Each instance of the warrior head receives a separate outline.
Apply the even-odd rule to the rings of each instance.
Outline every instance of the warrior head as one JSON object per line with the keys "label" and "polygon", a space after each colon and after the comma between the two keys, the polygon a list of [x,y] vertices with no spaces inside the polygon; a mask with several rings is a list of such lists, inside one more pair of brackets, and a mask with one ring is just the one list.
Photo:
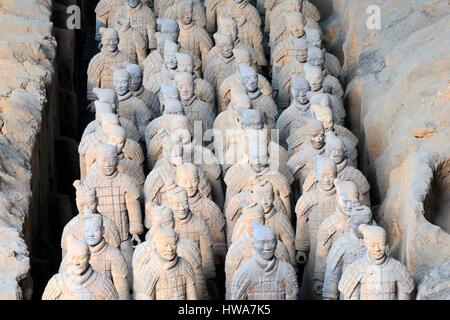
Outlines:
{"label": "warrior head", "polygon": [[269,167],[269,158],[268,153],[267,142],[260,139],[252,139],[249,143],[248,157],[248,161],[251,168],[257,173],[262,173],[265,169]]}
{"label": "warrior head", "polygon": [[94,247],[102,241],[104,237],[104,229],[103,218],[101,214],[88,214],[83,216],[83,239],[89,246]]}
{"label": "warrior head", "polygon": [[368,256],[374,261],[378,261],[382,260],[386,257],[388,249],[387,236],[386,231],[382,227],[363,224],[358,227],[360,231],[363,235],[364,243],[367,249]]}
{"label": "warrior head", "polygon": [[291,83],[291,88],[292,100],[299,105],[303,106],[308,105],[309,101],[308,95],[306,94],[310,91],[310,87],[308,82],[304,77],[299,74],[295,74],[292,76]]}
{"label": "warrior head", "polygon": [[233,49],[233,54],[235,57],[237,66],[238,65],[243,65],[252,66],[252,58],[251,54],[247,49],[241,48],[237,48]]}
{"label": "warrior head", "polygon": [[267,180],[260,180],[254,185],[252,189],[252,193],[254,201],[261,205],[262,208],[265,214],[267,214],[271,211],[273,207],[274,197],[275,196],[273,186],[271,182]]}
{"label": "warrior head", "polygon": [[137,64],[133,64],[126,62],[125,61],[124,66],[126,70],[130,75],[131,79],[130,80],[130,90],[133,91],[138,91],[142,86],[143,76],[141,67]]}
{"label": "warrior head", "polygon": [[130,83],[131,77],[129,72],[125,69],[121,68],[111,67],[111,68],[113,72],[113,85],[114,89],[118,96],[123,96],[127,94],[130,90]]}
{"label": "warrior head", "polygon": [[230,104],[232,109],[236,111],[240,108],[243,109],[251,109],[251,100],[245,87],[239,84],[234,84],[231,86],[230,95]]}
{"label": "warrior head", "polygon": [[218,19],[218,28],[219,32],[232,38],[233,42],[237,41],[238,35],[238,27],[236,21],[231,17],[225,17],[219,16]]}
{"label": "warrior head", "polygon": [[72,235],[68,235],[67,240],[67,253],[66,258],[67,256],[66,264],[67,262],[66,272],[70,274],[79,276],[84,274],[88,270],[90,266],[89,261],[90,257],[90,253],[88,245],[83,241],[78,240],[74,237]]}
{"label": "warrior head", "polygon": [[113,113],[113,110],[110,104],[105,102],[102,102],[98,100],[94,102],[95,110],[95,118],[97,122],[101,123],[101,118],[103,114],[109,113]]}
{"label": "warrior head", "polygon": [[215,40],[216,45],[219,50],[220,53],[224,58],[228,59],[232,57],[233,57],[234,42],[232,38],[229,36],[221,33],[217,33],[213,35]]}
{"label": "warrior head", "polygon": [[304,32],[305,30],[307,40],[309,46],[318,47],[316,48],[322,49],[322,41],[320,32],[317,30],[309,27],[305,27]]}
{"label": "warrior head", "polygon": [[307,141],[312,148],[317,150],[322,148],[324,146],[325,142],[325,134],[323,125],[320,121],[313,119],[308,119],[305,123],[305,129],[308,135],[308,137]]}
{"label": "warrior head", "polygon": [[190,163],[186,163],[177,167],[176,174],[176,179],[177,185],[185,189],[189,197],[195,196],[198,192],[199,179],[199,175],[198,168],[194,164]]}
{"label": "warrior head", "polygon": [[192,73],[183,72],[179,72],[175,75],[174,79],[182,101],[188,101],[195,95],[194,84],[194,79]]}
{"label": "warrior head", "polygon": [[319,188],[325,191],[329,191],[335,188],[334,181],[337,176],[337,171],[336,164],[331,160],[327,158],[318,155],[315,159],[314,166],[315,178]]}
{"label": "warrior head", "polygon": [[173,42],[177,42],[178,41],[179,31],[179,26],[177,22],[177,21],[169,19],[158,18],[157,20],[157,24],[161,33],[169,36],[169,39],[173,41]]}
{"label": "warrior head", "polygon": [[250,129],[259,130],[263,128],[264,124],[262,115],[260,111],[255,109],[253,109],[239,108],[238,111],[240,115],[241,127],[243,129]]}
{"label": "warrior head", "polygon": [[322,87],[324,77],[322,69],[319,67],[314,66],[309,64],[305,64],[304,67],[305,77],[306,79],[309,83],[313,92],[315,92],[319,91]]}
{"label": "warrior head", "polygon": [[106,135],[106,134],[112,126],[120,126],[118,115],[113,113],[102,113],[100,117],[100,122],[101,128],[104,134]]}
{"label": "warrior head", "polygon": [[191,214],[189,207],[188,196],[186,190],[181,187],[177,186],[167,192],[167,199],[168,205],[171,209],[173,213],[176,220],[184,220],[189,218]]}
{"label": "warrior head", "polygon": [[258,73],[251,67],[247,65],[239,65],[239,72],[242,85],[246,88],[248,92],[256,92],[258,89]]}
{"label": "warrior head", "polygon": [[286,30],[289,35],[296,38],[300,38],[304,36],[305,32],[304,33],[305,19],[301,12],[289,12],[285,14],[286,22]]}
{"label": "warrior head", "polygon": [[[160,91],[162,96],[162,99],[166,108],[164,110],[167,108],[167,100],[175,100],[179,102],[180,96],[177,87],[172,84],[168,83],[163,83],[162,82]],[[185,112],[181,113],[184,114],[184,113]]]}
{"label": "warrior head", "polygon": [[141,3],[141,0],[126,0],[127,5],[131,8],[133,8],[133,9],[138,7]]}
{"label": "warrior head", "polygon": [[314,46],[310,46],[308,49],[308,55],[307,60],[308,64],[318,67],[322,69],[324,68],[325,58],[324,56],[324,52],[320,49]]}
{"label": "warrior head", "polygon": [[335,179],[334,184],[336,188],[336,198],[337,208],[343,213],[348,216],[350,216],[352,212],[352,208],[360,205],[359,200],[359,194],[357,186],[352,182],[339,179]]}
{"label": "warrior head", "polygon": [[119,38],[117,30],[113,28],[100,28],[99,31],[101,35],[101,39],[102,47],[103,48],[109,52],[115,52],[118,50]]}
{"label": "warrior head", "polygon": [[242,224],[244,228],[243,230],[247,235],[251,236],[253,232],[253,224],[255,223],[264,225],[265,221],[264,216],[264,212],[261,205],[256,203],[249,203],[251,204],[246,203],[241,210],[242,213],[238,221]]}
{"label": "warrior head", "polygon": [[100,143],[96,149],[96,157],[97,167],[101,175],[106,176],[111,176],[116,172],[118,160],[118,155],[116,147],[112,145],[108,144]]}
{"label": "warrior head", "polygon": [[183,0],[179,2],[177,9],[178,18],[178,22],[183,25],[189,25],[192,23],[193,19],[193,1],[191,0]]}
{"label": "warrior head", "polygon": [[177,64],[176,53],[177,53],[179,48],[178,47],[177,43],[174,42],[170,40],[166,40],[164,44],[164,55],[163,53],[164,59],[164,63],[165,67],[171,70],[175,70],[177,68]]}
{"label": "warrior head", "polygon": [[117,94],[114,90],[115,89],[103,88],[95,88],[94,87],[93,92],[96,96],[98,100],[99,101],[110,104],[112,109],[114,113],[115,112],[119,103],[118,99]]}
{"label": "warrior head", "polygon": [[107,131],[105,132],[107,141],[107,143],[116,147],[118,154],[121,154],[125,145],[127,137],[126,132],[121,126],[114,125],[110,127],[109,127]]}
{"label": "warrior head", "polygon": [[166,226],[172,228],[174,228],[175,224],[175,222],[172,210],[168,207],[164,206],[157,206],[150,202],[148,202],[145,207],[146,215],[150,216],[150,225],[152,226],[159,225]]}
{"label": "warrior head", "polygon": [[178,236],[174,229],[166,226],[156,225],[152,227],[152,242],[156,252],[161,258],[167,261],[174,261],[177,257],[177,248]]}
{"label": "warrior head", "polygon": [[253,226],[253,230],[254,250],[255,254],[266,261],[270,261],[274,258],[277,245],[277,238],[275,232],[270,227],[257,223],[253,223],[252,228]]}
{"label": "warrior head", "polygon": [[337,164],[341,164],[346,158],[346,148],[343,142],[340,138],[335,135],[331,133],[326,135],[325,154]]}
{"label": "warrior head", "polygon": [[170,127],[171,133],[174,137],[177,136],[176,142],[177,141],[179,141],[181,145],[185,145],[190,143],[192,140],[192,136],[190,130],[190,125],[189,121],[187,117],[183,116],[184,117],[174,117],[170,122]]}
{"label": "warrior head", "polygon": [[177,63],[177,71],[180,72],[186,72],[192,74],[194,73],[194,61],[192,55],[184,53],[176,53]]}
{"label": "warrior head", "polygon": [[308,48],[307,41],[304,39],[300,39],[294,38],[290,40],[293,46],[294,57],[298,63],[306,63],[308,55]]}

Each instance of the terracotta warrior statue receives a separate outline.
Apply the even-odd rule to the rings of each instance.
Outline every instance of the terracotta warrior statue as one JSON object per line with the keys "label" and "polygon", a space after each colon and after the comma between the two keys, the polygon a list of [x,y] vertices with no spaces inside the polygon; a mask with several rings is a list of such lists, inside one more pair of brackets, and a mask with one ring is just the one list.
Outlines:
{"label": "terracotta warrior statue", "polygon": [[[155,206],[150,203],[146,204],[146,216],[150,217],[150,221],[146,221],[145,225],[149,230],[146,235],[146,240],[136,247],[133,257],[133,271],[141,270],[146,264],[150,263],[151,254],[154,249],[152,241],[153,237],[152,227],[160,225],[174,229],[175,225],[175,222],[172,211],[170,208],[162,206]],[[195,275],[195,279],[197,295],[197,299],[202,300],[208,300],[209,298],[205,280],[203,273],[201,257],[199,249],[193,241],[181,237],[177,237],[177,255],[187,260],[192,267]],[[151,210],[151,214],[147,214]]]}
{"label": "terracotta warrior statue", "polygon": [[270,227],[254,224],[253,229],[254,252],[253,256],[238,269],[233,276],[231,288],[231,300],[298,300],[298,286],[296,273],[293,267],[289,263],[278,260],[275,254],[277,243],[277,238],[274,231]]}
{"label": "terracotta warrior statue", "polygon": [[[351,229],[347,231],[336,239],[331,247],[326,260],[326,268],[323,277],[323,284],[321,292],[323,300],[338,300],[339,298],[338,284],[344,271],[354,262],[366,254],[366,248],[363,241],[363,236],[359,229],[359,225],[372,225],[374,224],[370,208],[364,206],[360,207],[352,208],[351,218]],[[318,275],[317,279],[322,275]]]}
{"label": "terracotta warrior statue", "polygon": [[99,32],[101,35],[102,48],[100,52],[92,58],[89,64],[87,72],[87,101],[95,101],[96,97],[92,90],[96,87],[101,88],[113,88],[113,80],[111,67],[114,66],[120,68],[123,64],[128,59],[126,55],[120,51],[118,47],[119,39],[117,31],[111,28],[100,28]]}
{"label": "terracotta warrior statue", "polygon": [[[279,13],[282,7],[289,9],[287,4],[285,0],[264,0],[265,18],[265,31],[269,33],[271,24],[270,20],[272,12],[276,8],[275,13]],[[319,22],[321,18],[320,12],[317,7],[307,0],[297,0],[298,4],[296,12],[301,12],[305,17],[310,19],[316,22]],[[275,14],[275,19],[278,17]]]}
{"label": "terracotta warrior statue", "polygon": [[302,283],[302,297],[306,299],[312,299],[316,297],[312,294],[313,279],[315,258],[316,254],[317,234],[319,228],[324,220],[331,215],[332,215],[335,209],[336,197],[336,189],[334,183],[336,176],[336,166],[334,162],[322,157],[318,157],[315,162],[315,174],[318,185],[316,189],[303,193],[296,204],[295,211],[297,218],[297,222],[295,246],[297,253],[297,262],[300,264],[306,264],[304,271]]}
{"label": "terracotta warrior statue", "polygon": [[214,259],[216,265],[220,265],[224,264],[226,252],[225,227],[225,219],[223,214],[217,205],[212,200],[205,197],[200,193],[198,188],[199,184],[199,171],[197,167],[190,163],[185,163],[178,167],[176,179],[177,185],[185,189],[188,197],[189,208],[192,213],[202,218],[206,224],[210,232],[212,240]]}
{"label": "terracotta warrior statue", "polygon": [[[146,58],[143,63],[143,68],[144,72],[143,81],[144,86],[146,86],[150,78],[155,74],[159,73],[165,67],[164,56],[164,50],[165,42],[168,40],[176,44],[178,37],[178,25],[175,21],[171,21],[176,25],[171,28],[177,28],[173,31],[176,32],[176,36],[171,36],[171,34],[169,33],[156,32],[157,49],[151,52]],[[168,23],[165,23],[164,26],[172,26]]]}
{"label": "terracotta warrior statue", "polygon": [[[218,31],[217,33],[229,36],[231,37],[234,43],[234,48],[238,49],[242,49],[248,51],[251,56],[251,66],[258,70],[262,67],[258,65],[257,54],[255,50],[241,41],[238,36],[238,27],[236,21],[231,17],[218,17]],[[217,45],[210,50],[203,60],[203,68],[216,56],[219,54],[219,49]]]}
{"label": "terracotta warrior statue", "polygon": [[389,255],[386,232],[383,228],[376,226],[360,225],[359,230],[363,235],[364,243],[367,249],[367,254],[350,265],[345,271],[342,276],[338,286],[341,296],[344,300],[409,300],[413,291],[415,286],[413,278],[410,275],[407,268],[400,262]]}
{"label": "terracotta warrior statue", "polygon": [[170,40],[166,40],[164,46],[164,62],[163,66],[159,72],[153,74],[144,82],[144,86],[146,89],[159,96],[160,103],[162,103],[162,99],[160,95],[161,85],[165,83],[173,84],[174,77],[177,72],[177,60],[175,55],[178,51],[178,45]]}
{"label": "terracotta warrior statue", "polygon": [[293,44],[293,51],[294,55],[289,63],[285,64],[281,69],[278,75],[278,79],[276,82],[276,86],[273,86],[278,88],[278,104],[280,108],[285,109],[290,105],[291,97],[290,91],[291,87],[292,78],[294,74],[297,74],[303,76],[305,75],[304,68],[308,52],[307,43],[305,39],[298,39],[294,38],[290,40]]}
{"label": "terracotta warrior statue", "polygon": [[177,63],[177,72],[186,72],[193,75],[194,83],[195,94],[199,99],[207,103],[210,107],[213,112],[217,111],[216,110],[215,103],[215,90],[210,83],[203,79],[198,77],[195,72],[194,60],[191,54],[183,53],[176,53]]}
{"label": "terracotta warrior statue", "polygon": [[358,193],[355,184],[349,181],[344,181],[339,179],[335,179],[334,183],[336,190],[335,205],[335,209],[334,213],[324,220],[317,232],[317,247],[315,260],[314,279],[314,283],[311,282],[312,292],[317,298],[321,293],[321,288],[323,284],[324,274],[326,267],[326,260],[330,250],[335,240],[346,232],[351,229],[351,222],[350,217],[354,208],[357,209],[361,207],[357,197]]}
{"label": "terracotta warrior statue", "polygon": [[327,88],[328,92],[337,97],[342,99],[344,96],[344,91],[340,82],[335,76],[331,75],[329,70],[325,66],[325,52],[317,47],[311,45],[308,49],[308,56],[307,60],[308,64],[319,67],[324,71],[323,87]]}
{"label": "terracotta warrior statue", "polygon": [[139,65],[135,64],[126,63],[125,66],[126,71],[130,74],[130,89],[134,97],[139,99],[146,104],[147,108],[151,113],[153,118],[155,118],[161,115],[161,108],[159,100],[157,96],[143,86],[143,75],[141,67]]}
{"label": "terracotta warrior statue", "polygon": [[[289,261],[291,265],[296,266],[296,255],[294,243],[295,239],[295,233],[290,221],[285,212],[277,208],[274,203],[275,197],[273,186],[271,182],[262,180],[264,181],[258,181],[253,187],[251,191],[251,200],[258,204],[262,207],[264,214],[265,225],[271,228],[275,234],[278,240],[280,240],[286,247],[289,253]],[[241,234],[242,227],[240,223],[236,223],[233,229],[231,230],[233,234],[237,236]],[[234,237],[231,237],[232,240],[229,245],[235,240]]]}
{"label": "terracotta warrior statue", "polygon": [[257,9],[253,5],[249,3],[249,0],[227,0],[217,8],[217,17],[230,17],[234,18],[242,16],[247,19],[259,28],[261,27],[262,23],[261,18]]}
{"label": "terracotta warrior statue", "polygon": [[253,184],[259,180],[267,180],[272,183],[276,196],[282,201],[287,212],[291,212],[291,191],[290,184],[286,177],[270,164],[267,147],[267,143],[258,139],[253,139],[249,142],[248,161],[243,161],[232,166],[227,172],[224,178],[224,181],[227,186],[225,205],[225,210],[228,202],[234,195],[244,191],[250,190]]}
{"label": "terracotta warrior statue", "polygon": [[189,120],[193,133],[197,127],[201,128],[202,137],[205,131],[212,128],[215,116],[215,115],[208,104],[197,97],[195,93],[194,80],[192,74],[185,72],[178,72],[175,76],[174,80],[180,95],[180,100],[183,106],[185,114]]}
{"label": "terracotta warrior statue", "polygon": [[64,271],[56,274],[50,279],[43,293],[42,300],[117,300],[119,296],[112,282],[103,274],[94,270],[89,263],[90,256],[90,252],[87,244],[70,236],[67,238],[67,246],[66,267]]}
{"label": "terracotta warrior statue", "polygon": [[156,48],[156,41],[155,37],[156,27],[156,20],[153,12],[148,6],[143,4],[141,0],[126,0],[125,4],[119,9],[117,11],[114,21],[116,22],[123,18],[125,18],[129,20],[132,27],[139,31],[146,39],[146,43],[148,44],[148,48],[152,50]]}
{"label": "terracotta warrior statue", "polygon": [[145,130],[153,115],[144,102],[138,98],[134,96],[130,89],[131,77],[129,73],[125,69],[113,67],[113,86],[118,96],[119,104],[117,112],[119,116],[127,119],[133,122],[137,127],[142,137],[145,135]]}
{"label": "terracotta warrior statue", "polygon": [[332,54],[326,51],[327,50],[323,47],[322,36],[321,31],[315,28],[311,28],[307,26],[305,29],[306,36],[308,43],[309,47],[313,46],[323,51],[324,57],[324,63],[323,68],[332,76],[339,78],[341,73],[341,66],[340,62],[338,58]]}
{"label": "terracotta warrior statue", "polygon": [[207,55],[208,51],[212,48],[213,44],[211,38],[204,28],[195,24],[193,18],[193,4],[192,0],[183,0],[178,3],[177,14],[180,31],[178,41],[182,48],[197,58],[203,62],[203,58]]}
{"label": "terracotta warrior statue", "polygon": [[[192,19],[195,25],[200,26],[198,27],[204,28],[206,24],[206,16],[205,9],[201,0],[189,0],[193,2],[193,15]],[[159,17],[167,19],[177,20],[178,16],[178,7],[181,2],[187,0],[169,0],[163,2],[167,2],[169,3],[164,5],[168,7],[160,12]]]}
{"label": "terracotta warrior statue", "polygon": [[154,248],[149,254],[147,258],[150,261],[142,264],[135,270],[133,288],[134,286],[134,300],[197,300],[197,294],[195,274],[193,269],[189,262],[177,254],[177,249],[178,235],[173,229],[163,226],[154,226],[152,229],[152,244]]}
{"label": "terracotta warrior statue", "polygon": [[[148,175],[144,184],[145,203],[152,202],[158,205],[167,205],[167,192],[176,185],[176,168],[184,163],[183,155],[184,149],[177,134],[165,137],[163,151],[164,155],[158,161]],[[200,176],[199,188],[200,192],[206,197],[211,198],[211,186],[204,172],[202,170]]]}
{"label": "terracotta warrior statue", "polygon": [[[226,298],[227,300],[231,299],[231,286],[233,277],[236,271],[252,257],[254,252],[253,225],[255,224],[264,225],[264,215],[262,207],[258,204],[254,203],[243,205],[242,215],[239,219],[240,224],[243,226],[241,235],[235,235],[236,239],[229,248],[226,258],[225,264],[226,284]],[[284,261],[288,263],[289,259],[289,255],[286,248],[282,242],[278,240],[276,248],[275,255],[280,261]]]}
{"label": "terracotta warrior statue", "polygon": [[[218,91],[220,96],[217,96],[217,101],[220,111],[224,111],[227,107],[230,102],[231,88],[234,85],[241,83],[240,74],[239,70],[236,67],[236,71],[233,74],[223,81]],[[250,54],[247,50],[243,49],[234,49],[233,51],[236,61],[236,65],[243,65],[252,66],[252,59]],[[269,81],[262,75],[258,73],[258,85],[259,89],[263,95],[268,96],[272,96],[273,90]]]}
{"label": "terracotta warrior statue", "polygon": [[[346,152],[346,148],[344,144],[340,138],[329,133],[326,138],[325,154],[336,163],[338,171],[337,177],[342,180],[351,181],[357,185],[359,193],[359,199],[362,204],[370,206],[370,185],[368,182],[366,177],[357,169],[349,165],[347,159]],[[307,185],[305,181],[305,186]]]}
{"label": "terracotta warrior statue", "polygon": [[204,74],[204,79],[210,83],[216,90],[216,96],[219,96],[219,89],[224,80],[231,76],[235,72],[237,67],[233,50],[234,48],[234,43],[232,38],[224,34],[216,33],[214,37],[216,45],[219,50],[219,54],[212,58],[209,62],[205,67]]}
{"label": "terracotta warrior statue", "polygon": [[256,71],[252,68],[246,65],[238,65],[241,82],[241,84],[247,89],[247,93],[251,100],[252,108],[257,110],[261,112],[269,129],[275,128],[276,121],[278,116],[278,109],[272,97],[270,96],[263,95],[258,85],[258,75]]}
{"label": "terracotta warrior statue", "polygon": [[130,298],[129,294],[128,271],[127,264],[120,250],[108,244],[104,238],[104,228],[102,215],[98,214],[90,214],[83,217],[84,235],[84,240],[89,247],[90,255],[89,263],[94,270],[105,275],[108,279],[112,281],[117,292],[120,300],[129,300]]}
{"label": "terracotta warrior statue", "polygon": [[139,235],[143,233],[143,227],[140,203],[140,196],[141,192],[129,177],[119,172],[117,168],[118,164],[118,154],[117,150],[114,146],[106,144],[100,144],[97,146],[96,161],[96,166],[89,173],[85,180],[86,185],[96,190],[98,202],[97,208],[98,212],[112,221],[118,229],[120,234],[120,249],[127,262],[129,269],[129,273],[131,276],[131,263],[134,243],[140,243]]}
{"label": "terracotta warrior statue", "polygon": [[311,98],[311,110],[313,115],[315,119],[321,121],[324,126],[325,131],[326,135],[332,135],[336,136],[341,139],[344,144],[346,149],[346,153],[349,165],[356,168],[357,166],[357,159],[358,155],[357,148],[358,140],[352,132],[346,128],[340,125],[334,123],[333,113],[331,107],[331,101],[328,95],[322,94],[317,94]]}
{"label": "terracotta warrior statue", "polygon": [[301,12],[302,6],[301,1],[297,0],[286,0],[281,4],[279,5],[272,11],[271,16],[274,19],[270,19],[269,45],[273,50],[276,47],[277,43],[285,39],[290,36],[288,29],[286,16],[290,14],[296,12],[301,13],[304,17],[304,28],[310,28],[316,30],[322,34],[322,30],[318,22],[305,15]]}
{"label": "terracotta warrior statue", "polygon": [[285,147],[287,147],[287,139],[292,133],[303,126],[305,119],[311,119],[313,116],[310,106],[311,104],[307,94],[310,90],[309,84],[303,76],[295,74],[292,77],[290,95],[291,93],[291,103],[289,107],[282,112],[277,121],[276,128],[279,129],[279,134],[280,144]]}
{"label": "terracotta warrior statue", "polygon": [[117,10],[124,6],[124,0],[100,0],[97,5],[95,9],[96,17],[96,31],[95,40],[100,41],[101,39],[100,28],[105,27],[109,28],[113,28],[114,17],[115,17]]}
{"label": "terracotta warrior statue", "polygon": [[[315,156],[324,154],[325,148],[325,137],[323,125],[320,121],[313,119],[306,119],[303,127],[296,131],[302,131],[306,137],[303,141],[292,141],[288,138],[289,151],[294,153],[289,160],[287,164],[293,174],[298,182],[299,191],[302,191],[305,180],[312,171],[313,169],[313,160]],[[296,145],[302,143],[298,146]]]}
{"label": "terracotta warrior statue", "polygon": [[[306,40],[306,36],[304,30],[305,22],[304,18],[302,14],[298,12],[291,12],[285,14],[286,22],[287,26],[286,26],[288,37],[271,48],[271,54],[272,78],[276,85],[277,84],[280,72],[283,66],[290,62],[294,57],[294,46],[296,43],[293,39],[302,39]],[[307,54],[307,44],[306,47],[306,53],[304,53],[304,59],[306,62]]]}
{"label": "terracotta warrior statue", "polygon": [[167,192],[167,203],[169,208],[171,208],[175,218],[175,230],[179,236],[193,241],[200,250],[204,274],[207,284],[209,294],[211,298],[217,298],[216,273],[212,243],[212,238],[208,227],[202,218],[192,213],[189,207],[189,202],[186,190],[180,187],[175,187]]}
{"label": "terracotta warrior statue", "polygon": [[137,29],[132,27],[130,20],[124,17],[120,17],[115,23],[115,27],[118,33],[119,38],[119,42],[118,46],[120,51],[122,52],[127,56],[127,60],[132,63],[139,64],[142,68],[144,60],[147,56],[148,49],[148,45],[147,40],[141,32]]}
{"label": "terracotta warrior statue", "polygon": [[233,18],[237,22],[238,34],[238,38],[241,42],[254,50],[256,54],[257,65],[261,68],[267,67],[268,63],[265,53],[263,43],[263,35],[260,28],[252,22],[244,15],[238,15]]}
{"label": "terracotta warrior statue", "polygon": [[[61,240],[62,257],[64,258],[67,252],[67,240],[69,236],[73,237],[78,240],[83,240],[83,218],[86,214],[97,213],[97,203],[96,190],[83,184],[77,179],[73,184],[76,190],[76,204],[78,211],[78,215],[71,219],[66,225],[63,230]],[[111,219],[104,217],[103,221],[104,229],[104,237],[106,242],[111,246],[115,248],[119,248],[121,240],[119,231]]]}

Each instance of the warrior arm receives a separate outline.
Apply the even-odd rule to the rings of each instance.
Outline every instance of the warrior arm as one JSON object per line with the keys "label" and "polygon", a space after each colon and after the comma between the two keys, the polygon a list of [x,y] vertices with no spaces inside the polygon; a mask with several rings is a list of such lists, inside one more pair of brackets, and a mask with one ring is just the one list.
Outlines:
{"label": "warrior arm", "polygon": [[45,288],[42,298],[42,300],[59,300],[59,298],[62,293],[62,291],[57,282],[56,278],[57,274],[50,279],[50,280]]}
{"label": "warrior arm", "polygon": [[288,300],[298,300],[299,289],[297,280],[297,276],[295,271],[291,264],[286,263],[285,266],[285,270],[286,274],[284,283],[285,287],[285,299]]}
{"label": "warrior arm", "polygon": [[251,285],[251,278],[247,271],[248,267],[244,265],[235,272],[232,278],[231,285],[231,300],[248,300],[248,292]]}
{"label": "warrior arm", "polygon": [[317,242],[316,255],[314,275],[315,280],[323,281],[326,268],[328,254],[329,254],[331,247],[333,243],[334,229],[331,225],[330,227],[326,220],[325,220],[319,228],[317,235]]}
{"label": "warrior arm", "polygon": [[205,228],[207,232],[205,234],[201,234],[200,237],[200,248],[202,259],[202,264],[204,272],[205,278],[206,280],[215,279],[216,277],[216,273],[213,254],[211,239],[209,232],[206,226],[205,227]]}
{"label": "warrior arm", "polygon": [[197,300],[197,296],[196,279],[194,271],[193,272],[193,268],[186,260],[186,272],[183,273],[186,277],[186,300]]}
{"label": "warrior arm", "polygon": [[130,300],[128,279],[128,271],[127,264],[124,258],[117,248],[117,254],[114,255],[111,260],[111,270],[112,280],[115,287],[119,296],[119,300]]}
{"label": "warrior arm", "polygon": [[308,252],[310,248],[309,222],[309,214],[308,212],[313,206],[315,204],[310,201],[309,197],[306,193],[305,195],[301,197],[297,203],[295,210],[297,218],[297,225],[296,232],[295,247],[297,251]]}
{"label": "warrior arm", "polygon": [[135,186],[134,188],[132,188],[136,190],[127,191],[125,195],[125,200],[127,208],[129,219],[130,227],[130,234],[134,235],[137,234],[142,234],[144,230],[143,226],[141,210],[139,192]]}
{"label": "warrior arm", "polygon": [[341,253],[339,251],[340,248],[335,245],[333,245],[327,258],[327,259],[323,283],[322,296],[324,299],[333,300],[338,300],[339,296],[338,284],[342,274],[343,266],[343,262]]}

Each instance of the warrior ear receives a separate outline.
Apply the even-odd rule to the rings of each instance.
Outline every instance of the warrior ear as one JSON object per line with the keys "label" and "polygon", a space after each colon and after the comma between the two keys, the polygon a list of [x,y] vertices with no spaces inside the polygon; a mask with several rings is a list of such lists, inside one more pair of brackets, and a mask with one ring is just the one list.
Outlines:
{"label": "warrior ear", "polygon": [[73,182],[73,186],[74,186],[77,191],[82,185],[80,180],[76,180]]}

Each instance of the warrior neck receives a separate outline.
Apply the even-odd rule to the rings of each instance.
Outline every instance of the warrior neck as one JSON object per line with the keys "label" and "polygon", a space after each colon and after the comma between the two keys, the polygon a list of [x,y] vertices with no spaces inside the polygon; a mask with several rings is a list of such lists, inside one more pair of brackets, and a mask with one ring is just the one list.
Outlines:
{"label": "warrior neck", "polygon": [[386,263],[388,261],[387,257],[388,258],[386,254],[380,259],[378,259],[376,260],[371,257],[370,256],[368,252],[366,253],[366,257],[370,263],[376,265],[380,266]]}
{"label": "warrior neck", "polygon": [[257,87],[255,91],[251,92],[249,90],[248,95],[252,101],[260,97],[262,93],[261,92],[259,88]]}
{"label": "warrior neck", "polygon": [[139,97],[143,95],[145,93],[145,89],[144,86],[141,85],[139,89],[133,92],[133,94],[135,97]]}
{"label": "warrior neck", "polygon": [[90,248],[91,254],[97,254],[101,252],[105,249],[106,249],[107,243],[103,237],[102,239],[98,244],[94,246],[90,246]]}
{"label": "warrior neck", "polygon": [[261,257],[260,255],[256,254],[255,253],[254,259],[256,266],[266,273],[270,272],[275,269],[275,268],[277,264],[277,260],[275,256],[270,260],[267,260]]}
{"label": "warrior neck", "polygon": [[347,166],[348,164],[347,159],[344,159],[342,162],[336,165],[337,167],[337,172],[338,174],[342,172]]}
{"label": "warrior neck", "polygon": [[129,91],[123,95],[118,95],[118,98],[119,102],[123,102],[131,98],[132,96],[132,95],[131,91]]}
{"label": "warrior neck", "polygon": [[292,103],[292,106],[298,111],[305,114],[310,114],[310,102],[309,102],[306,104],[301,104],[299,103],[294,99]]}

